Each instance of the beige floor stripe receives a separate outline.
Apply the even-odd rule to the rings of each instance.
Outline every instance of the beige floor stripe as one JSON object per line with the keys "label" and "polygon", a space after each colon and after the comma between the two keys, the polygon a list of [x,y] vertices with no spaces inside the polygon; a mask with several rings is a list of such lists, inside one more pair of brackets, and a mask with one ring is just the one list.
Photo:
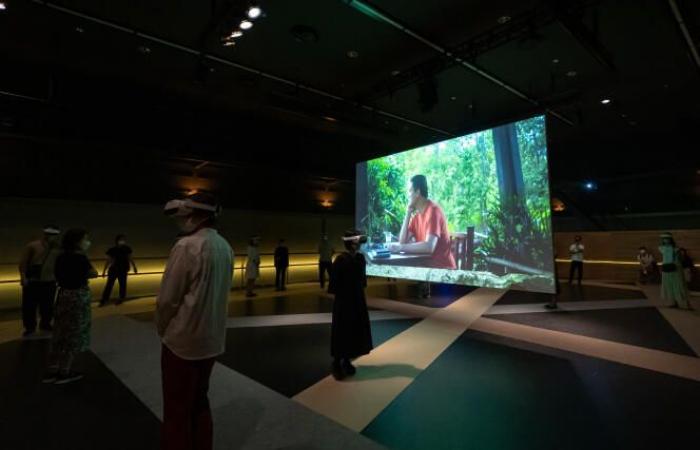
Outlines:
{"label": "beige floor stripe", "polygon": [[698,355],[700,355],[700,300],[694,297],[689,298],[690,303],[695,311],[689,311],[678,309],[673,309],[666,306],[668,302],[661,300],[660,285],[645,285],[642,288],[645,295],[651,303],[655,305],[663,316],[693,350]]}
{"label": "beige floor stripe", "polygon": [[571,352],[676,376],[689,379],[700,381],[700,358],[682,355],[630,345],[567,333],[549,330],[487,318],[480,318],[471,325],[470,329]]}
{"label": "beige floor stripe", "polygon": [[427,367],[475,321],[497,301],[505,292],[504,290],[481,288],[461,298],[445,308],[439,309],[417,324],[386,342],[371,353],[356,360],[358,374],[352,378],[339,383],[329,376],[294,397],[297,401],[311,409],[355,431],[361,431],[384,409]]}

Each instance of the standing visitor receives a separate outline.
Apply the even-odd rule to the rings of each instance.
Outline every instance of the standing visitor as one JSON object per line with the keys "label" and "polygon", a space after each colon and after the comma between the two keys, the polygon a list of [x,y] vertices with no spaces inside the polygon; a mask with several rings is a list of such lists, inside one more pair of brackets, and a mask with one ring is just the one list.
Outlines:
{"label": "standing visitor", "polygon": [[289,249],[286,247],[284,239],[280,239],[274,253],[274,262],[276,274],[275,281],[276,291],[283,291],[287,289],[285,288],[287,272],[289,265]]}
{"label": "standing visitor", "polygon": [[225,347],[227,310],[233,270],[233,253],[229,244],[215,229],[215,221],[221,210],[213,196],[198,192],[184,200],[173,200],[166,204],[165,213],[173,217],[181,233],[169,256],[157,298],[156,313],[156,327],[162,343],[161,366],[163,393],[163,421],[161,431],[161,449],[166,450],[211,450],[213,446],[213,425],[208,395],[209,381],[216,357],[224,353]]}
{"label": "standing visitor", "polygon": [[254,293],[255,283],[256,279],[260,276],[260,258],[259,249],[260,237],[256,235],[250,238],[247,250],[247,258],[245,271],[246,285],[246,297],[255,297],[258,295]]}
{"label": "standing visitor", "polygon": [[43,380],[44,383],[64,384],[79,380],[84,376],[80,373],[72,370],[75,357],[89,348],[90,340],[91,316],[91,302],[92,298],[88,279],[98,277],[97,272],[90,263],[86,255],[91,244],[87,232],[82,229],[69,229],[64,235],[61,248],[62,252],[57,258],[55,264],[55,275],[58,286],[58,293],[55,306],[54,329],[49,358],[49,369]]}
{"label": "standing visitor", "polygon": [[321,239],[318,246],[319,260],[319,280],[321,289],[325,289],[326,273],[330,279],[331,274],[332,258],[335,252],[333,247],[329,241],[328,237],[325,233]]}
{"label": "standing visitor", "polygon": [[584,255],[584,250],[585,248],[582,242],[582,237],[578,234],[569,248],[570,259],[571,261],[569,277],[569,284],[573,284],[574,273],[577,273],[578,286],[581,286],[583,273]]}
{"label": "standing visitor", "polygon": [[59,252],[60,230],[57,225],[49,225],[43,228],[43,237],[27,244],[22,254],[18,268],[20,276],[22,291],[22,314],[24,330],[23,337],[28,338],[35,334],[37,325],[37,309],[39,309],[40,320],[39,325],[40,330],[48,333],[52,331],[53,306],[56,290],[54,270],[55,261]]}
{"label": "standing visitor", "polygon": [[360,246],[368,240],[359,230],[347,230],[344,235],[343,239],[346,251],[338,256],[333,263],[328,292],[335,295],[332,314],[331,337],[332,374],[337,380],[341,380],[356,373],[356,369],[352,364],[351,359],[369,353],[373,347],[369,316],[365,298],[366,276],[366,262],[363,254],[358,251]]}
{"label": "standing visitor", "polygon": [[680,254],[671,233],[663,233],[661,236],[661,243],[659,249],[662,256],[662,276],[661,299],[671,303],[670,308],[678,308],[691,309],[688,299],[688,294],[683,276]]}
{"label": "standing visitor", "polygon": [[111,248],[106,252],[107,260],[103,269],[102,276],[104,277],[106,272],[108,278],[104,288],[101,300],[99,306],[105,306],[109,301],[110,297],[115,281],[119,281],[119,300],[115,303],[118,305],[122,303],[126,297],[128,272],[131,266],[135,274],[139,272],[132,257],[132,250],[127,244],[125,235],[120,234],[115,237],[115,246]]}

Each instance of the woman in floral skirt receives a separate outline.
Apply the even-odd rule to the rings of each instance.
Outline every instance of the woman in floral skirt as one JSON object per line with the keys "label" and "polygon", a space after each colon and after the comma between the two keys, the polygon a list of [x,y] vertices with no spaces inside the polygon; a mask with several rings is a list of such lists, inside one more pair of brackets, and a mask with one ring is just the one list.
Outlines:
{"label": "woman in floral skirt", "polygon": [[58,287],[58,291],[55,307],[54,329],[49,360],[49,371],[42,381],[46,383],[65,384],[81,379],[83,375],[72,370],[72,365],[76,355],[88,349],[90,341],[91,313],[91,295],[88,279],[97,277],[97,272],[89,262],[86,253],[91,244],[87,232],[81,229],[71,229],[65,233],[62,243],[62,253],[57,257],[55,265],[55,274]]}

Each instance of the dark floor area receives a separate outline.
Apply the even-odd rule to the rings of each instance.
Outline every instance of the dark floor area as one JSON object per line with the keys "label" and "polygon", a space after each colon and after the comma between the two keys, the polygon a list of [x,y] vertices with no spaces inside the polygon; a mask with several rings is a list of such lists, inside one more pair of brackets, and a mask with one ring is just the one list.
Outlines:
{"label": "dark floor area", "polygon": [[[219,358],[219,362],[284,395],[291,397],[306,389],[330,374],[330,324],[310,324],[308,325],[234,328],[227,330],[227,352]],[[371,322],[373,341],[375,348],[419,321],[411,319],[383,320]]]}
{"label": "dark floor area", "polygon": [[44,372],[49,340],[35,341],[14,341],[0,345],[0,447],[4,450],[117,450],[158,449],[160,421],[90,352],[81,355],[75,367],[85,374],[85,380],[67,385],[41,384],[41,378]]}
{"label": "dark floor area", "polygon": [[594,449],[684,449],[697,439],[697,406],[700,402],[700,385],[696,382],[645,370],[468,330],[425,371],[386,409],[363,431],[365,435],[390,448],[403,449],[469,449],[480,450],[513,449],[529,450]]}
{"label": "dark floor area", "polygon": [[[265,316],[272,315],[306,314],[313,313],[324,313],[332,311],[333,299],[320,292],[318,293],[311,293],[287,295],[282,294],[273,298],[256,298],[239,301],[229,302],[229,317]],[[154,317],[154,311],[149,312],[130,314],[129,317],[142,321],[153,321]]]}
{"label": "dark floor area", "polygon": [[[562,283],[558,301],[562,302],[577,301],[593,301],[616,300],[624,300],[629,299],[636,300],[645,298],[644,294],[640,291],[625,289],[619,289],[597,286],[585,285],[581,286]],[[496,304],[499,305],[506,305],[536,303],[545,303],[549,302],[551,298],[551,294],[546,294],[531,292],[510,290],[503,295]]]}
{"label": "dark floor area", "polygon": [[675,353],[691,356],[697,356],[681,337],[656,308],[633,308],[583,311],[558,311],[545,313],[506,314],[487,316],[485,317],[552,330],[565,332]]}
{"label": "dark floor area", "polygon": [[462,297],[477,289],[478,287],[458,285],[451,285],[435,283],[430,283],[430,296],[426,297],[420,285],[415,282],[401,282],[399,283],[382,285],[368,286],[365,294],[369,297],[374,297],[402,301],[423,306],[438,308],[447,306]]}

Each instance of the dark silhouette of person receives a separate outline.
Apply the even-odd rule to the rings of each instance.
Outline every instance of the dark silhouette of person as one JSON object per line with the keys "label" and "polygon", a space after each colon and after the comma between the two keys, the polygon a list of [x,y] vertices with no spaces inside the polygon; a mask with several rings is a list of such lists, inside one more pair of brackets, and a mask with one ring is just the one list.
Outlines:
{"label": "dark silhouette of person", "polygon": [[275,284],[277,292],[286,290],[285,283],[286,285],[286,277],[289,264],[289,251],[285,244],[285,239],[280,239],[274,253],[274,262],[276,273],[276,279]]}
{"label": "dark silhouette of person", "polygon": [[356,373],[356,368],[351,364],[351,359],[369,353],[373,348],[371,329],[365,295],[366,279],[366,263],[364,255],[358,251],[362,243],[368,239],[357,230],[346,230],[343,239],[346,251],[335,258],[332,268],[328,292],[335,295],[332,314],[331,337],[332,375],[339,380]]}
{"label": "dark silhouette of person", "polygon": [[111,248],[106,252],[107,258],[102,275],[104,277],[106,272],[108,277],[104,288],[101,300],[99,305],[104,307],[109,301],[110,297],[115,281],[119,281],[119,298],[116,303],[118,305],[122,303],[126,297],[127,289],[127,279],[130,266],[133,267],[134,273],[139,273],[132,256],[132,250],[127,244],[125,235],[120,234],[115,237],[115,246]]}
{"label": "dark silhouette of person", "polygon": [[54,272],[54,265],[59,253],[60,229],[55,225],[49,225],[43,228],[43,237],[28,243],[22,254],[18,268],[20,275],[22,290],[22,314],[24,329],[23,337],[27,338],[34,335],[37,325],[37,308],[39,309],[40,321],[39,327],[43,331],[52,332],[53,306],[56,290],[56,284]]}

